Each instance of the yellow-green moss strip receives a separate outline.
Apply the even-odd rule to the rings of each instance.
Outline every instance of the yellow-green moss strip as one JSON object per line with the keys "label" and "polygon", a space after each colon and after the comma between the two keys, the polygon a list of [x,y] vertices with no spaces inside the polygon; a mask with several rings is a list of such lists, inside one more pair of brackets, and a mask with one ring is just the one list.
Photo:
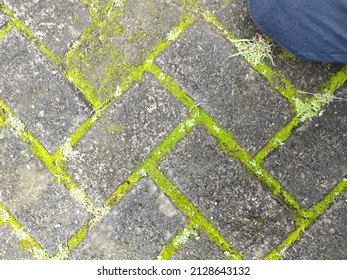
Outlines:
{"label": "yellow-green moss strip", "polygon": [[238,160],[271,190],[273,195],[280,198],[298,214],[301,213],[304,211],[292,196],[282,188],[280,184],[261,166],[261,164],[251,157],[243,148],[239,146],[237,142],[233,139],[232,135],[219,126],[209,115],[202,111],[200,113],[202,122],[207,126],[208,132],[219,140],[222,150],[234,158]]}
{"label": "yellow-green moss strip", "polygon": [[152,73],[159,83],[167,90],[172,93],[172,95],[176,98],[182,103],[190,110],[191,109],[196,105],[194,100],[185,93],[174,79],[169,75],[161,70],[157,65],[153,64],[148,70]]}
{"label": "yellow-green moss strip", "polygon": [[191,221],[188,222],[177,234],[176,236],[172,238],[170,242],[165,246],[159,255],[154,259],[159,260],[168,260],[183,246],[192,238],[190,237],[198,237],[198,233],[197,231],[199,227],[198,225]]}
{"label": "yellow-green moss strip", "polygon": [[60,65],[62,61],[61,60],[61,59],[54,54],[54,52],[49,49],[31,32],[29,28],[24,25],[19,19],[15,17],[10,9],[3,4],[1,5],[0,6],[0,10],[8,16],[14,24],[17,29],[21,31],[24,37],[33,42],[34,42],[41,52],[45,55],[57,65]]}
{"label": "yellow-green moss strip", "polygon": [[138,183],[145,174],[145,170],[141,166],[131,173],[125,181],[117,187],[117,188],[107,199],[105,203],[105,206],[112,208],[113,207],[128,194],[131,189]]}
{"label": "yellow-green moss strip", "polygon": [[0,30],[0,40],[8,33],[11,31],[14,26],[14,25],[13,21],[10,21],[6,23],[5,26],[3,26]]}
{"label": "yellow-green moss strip", "polygon": [[58,184],[64,184],[67,189],[72,197],[84,208],[90,213],[94,213],[97,209],[89,198],[66,172],[59,166],[59,162],[56,158],[52,157],[49,153],[31,132],[25,126],[23,122],[17,117],[13,113],[0,98],[0,107],[5,111],[6,117],[6,123],[22,140],[28,144],[31,150],[35,156],[45,164],[48,169],[54,176]]}
{"label": "yellow-green moss strip", "polygon": [[346,192],[347,188],[347,179],[343,179],[320,201],[315,204],[306,212],[308,214],[305,216],[303,216],[296,230],[291,233],[283,242],[269,253],[264,259],[280,259],[284,257],[287,250],[304,234],[321,215],[325,213],[328,208],[341,196]]}
{"label": "yellow-green moss strip", "polygon": [[87,235],[89,231],[91,223],[93,222],[93,219],[90,219],[84,223],[80,228],[79,230],[75,232],[71,238],[65,243],[60,246],[58,252],[50,259],[60,260],[64,260],[69,258],[69,253],[70,255],[72,251],[78,247],[78,246],[83,240]]}
{"label": "yellow-green moss strip", "polygon": [[295,117],[291,119],[289,123],[288,123],[277,132],[264,146],[257,154],[255,157],[256,162],[262,163],[264,160],[271,152],[279,147],[285,143],[290,136],[293,130],[298,126],[299,122],[298,117]]}
{"label": "yellow-green moss strip", "polygon": [[170,197],[176,206],[190,219],[192,223],[199,225],[206,233],[212,241],[216,243],[225,254],[231,259],[242,259],[241,254],[231,247],[225,239],[214,226],[214,225],[210,223],[202,213],[174,186],[172,182],[161,173],[158,169],[154,168],[150,168],[146,170],[148,175],[165,194]]}
{"label": "yellow-green moss strip", "polygon": [[41,246],[22,226],[9,211],[5,208],[3,204],[0,203],[0,219],[2,222],[7,224],[11,231],[11,232],[15,234],[19,241],[19,249],[26,252],[34,258],[40,260],[49,258],[48,254],[44,250]]}
{"label": "yellow-green moss strip", "polygon": [[0,128],[6,121],[6,117],[4,112],[0,107]]}

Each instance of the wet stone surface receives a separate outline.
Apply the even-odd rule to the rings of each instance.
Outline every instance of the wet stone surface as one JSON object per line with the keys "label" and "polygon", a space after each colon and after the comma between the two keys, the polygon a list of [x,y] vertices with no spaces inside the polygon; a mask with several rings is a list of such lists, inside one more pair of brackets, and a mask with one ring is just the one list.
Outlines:
{"label": "wet stone surface", "polygon": [[204,110],[216,119],[217,123],[227,130],[231,131],[240,145],[247,149],[250,153],[255,154],[278,129],[287,122],[290,112],[289,107],[286,102],[274,89],[270,87],[264,79],[239,57],[229,57],[235,51],[220,37],[211,31],[206,24],[197,23],[183,37],[160,56],[156,62],[168,73],[177,80],[179,84],[196,102]]}
{"label": "wet stone surface", "polygon": [[180,249],[171,259],[172,260],[227,260],[222,251],[213,243],[209,240],[205,233],[199,231],[197,236],[193,236],[189,239],[187,243],[183,245]]}
{"label": "wet stone surface", "polygon": [[49,64],[36,49],[32,48],[18,32],[12,30],[0,43],[0,69],[2,74],[0,76],[0,98],[11,108],[30,130],[51,153],[63,142],[66,137],[73,132],[75,128],[85,120],[91,111],[83,101],[68,85],[58,71]]}
{"label": "wet stone surface", "polygon": [[[308,208],[323,198],[336,185],[338,181],[347,175],[347,153],[345,148],[347,144],[347,102],[338,99],[323,108],[323,115],[301,125],[291,136],[285,144],[267,158],[264,163],[264,167],[281,183],[283,187],[291,193],[303,207]],[[347,88],[345,85],[338,93],[339,96],[346,96]]]}
{"label": "wet stone surface", "polygon": [[164,158],[160,168],[188,199],[203,212],[206,217],[210,220],[230,243],[232,247],[239,251],[247,259],[258,259],[262,257],[285,237],[294,227],[290,213],[275,202],[265,188],[258,183],[244,171],[241,165],[221,152],[215,139],[208,135],[201,127],[194,129],[193,133],[185,138],[175,147],[170,155]]}
{"label": "wet stone surface", "polygon": [[319,218],[299,241],[293,244],[284,257],[285,259],[296,260],[347,260],[347,235],[346,231],[347,225],[347,196],[343,195],[332,205],[330,209]]}
{"label": "wet stone surface", "polygon": [[13,11],[14,15],[20,19],[38,38],[59,56],[68,50],[68,46],[78,39],[84,30],[88,27],[91,22],[89,11],[79,0],[59,0],[61,1],[49,0],[42,1],[36,0],[4,0],[4,3]]}
{"label": "wet stone surface", "polygon": [[72,254],[71,259],[137,259],[148,260],[157,257],[162,249],[175,235],[180,228],[184,225],[186,218],[156,186],[150,179],[144,178],[134,188],[106,217],[87,238],[83,240],[81,246]]}
{"label": "wet stone surface", "polygon": [[97,204],[103,203],[106,199],[116,188],[121,183],[125,180],[136,167],[140,165],[143,161],[158,144],[174,129],[187,113],[183,105],[176,100],[166,91],[158,85],[151,75],[146,75],[141,83],[134,86],[124,95],[107,109],[102,118],[98,120],[97,125],[93,127],[77,145],[75,150],[75,154],[69,161],[69,171]]}
{"label": "wet stone surface", "polygon": [[88,217],[87,213],[75,202],[71,198],[68,193],[62,185],[58,185],[54,182],[54,178],[42,163],[32,155],[28,148],[17,136],[4,126],[0,128],[0,176],[1,180],[0,187],[0,201],[42,246],[50,254],[54,254],[58,245],[70,237],[83,223]]}

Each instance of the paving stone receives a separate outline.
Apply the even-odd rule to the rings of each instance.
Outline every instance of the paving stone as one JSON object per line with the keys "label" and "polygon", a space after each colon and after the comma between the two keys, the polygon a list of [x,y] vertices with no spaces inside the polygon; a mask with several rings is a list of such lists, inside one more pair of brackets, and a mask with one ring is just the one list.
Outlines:
{"label": "paving stone", "polygon": [[32,259],[30,255],[24,252],[19,249],[20,247],[19,241],[14,234],[11,233],[7,226],[0,226],[0,259],[3,260],[17,260],[28,259]]}
{"label": "paving stone", "polygon": [[98,95],[99,99],[104,99],[112,93],[123,78],[127,77],[156,47],[166,36],[181,20],[183,11],[183,5],[180,0],[150,0],[142,1],[130,0],[120,2],[112,7],[113,8],[106,18],[90,32],[82,42],[80,47],[69,55],[67,59],[67,69],[76,68],[81,70],[87,79],[95,88],[99,90]]}
{"label": "paving stone", "polygon": [[50,152],[54,151],[58,145],[62,143],[65,138],[74,131],[81,122],[86,119],[91,110],[87,107],[83,101],[69,86],[63,79],[59,72],[52,67],[36,50],[29,45],[23,37],[13,30],[0,41],[0,69],[1,73],[0,80],[0,97],[9,106]]}
{"label": "paving stone", "polygon": [[185,138],[175,147],[170,155],[164,158],[160,168],[188,199],[201,210],[204,214],[217,228],[229,242],[231,246],[240,252],[247,259],[260,259],[275,246],[281,242],[294,227],[292,218],[289,212],[273,199],[265,188],[246,172],[240,164],[220,151],[217,141],[203,129],[199,127],[194,129],[193,133]]}
{"label": "paving stone", "polygon": [[[340,100],[336,100],[325,107],[323,115],[301,125],[281,147],[267,158],[264,163],[264,167],[277,178],[284,188],[292,194],[303,207],[308,208],[321,199],[336,185],[337,181],[347,175],[347,152],[345,148],[347,144],[347,118],[346,113],[347,107],[347,103]],[[345,87],[339,91],[339,95],[346,96],[347,90],[347,86],[343,86]]]}
{"label": "paving stone", "polygon": [[0,146],[2,147],[0,151],[0,201],[15,217],[24,228],[29,231],[48,253],[52,254],[57,250],[57,246],[72,235],[83,223],[88,217],[85,211],[74,202],[62,185],[58,185],[54,183],[54,178],[39,160],[34,157],[26,145],[17,138],[17,136],[3,126],[0,129]]}
{"label": "paving stone", "polygon": [[[273,58],[275,66],[268,60],[268,64],[276,71],[280,71],[299,89],[304,91],[313,92],[317,92],[326,80],[327,80],[343,67],[342,65],[337,65],[324,63],[310,62],[304,62],[301,60],[296,58],[283,50],[282,48],[275,44],[272,48],[273,52]],[[250,16],[247,3],[247,0],[200,0],[203,7],[212,12],[225,27],[238,38],[253,38],[259,34],[263,34],[253,22]]]}
{"label": "paving stone", "polygon": [[197,237],[191,237],[189,241],[170,259],[173,260],[227,260],[222,251],[213,243],[209,239],[204,232],[199,232]]}
{"label": "paving stone", "polygon": [[58,1],[52,0],[47,0],[43,1],[37,0],[4,0],[4,3],[13,11],[14,15],[20,19],[38,38],[59,56],[68,50],[68,46],[78,38],[89,25],[91,21],[90,15],[87,7],[86,7],[78,0],[62,0]]}
{"label": "paving stone", "polygon": [[287,120],[290,113],[289,106],[279,94],[267,84],[265,80],[246,63],[240,58],[231,58],[230,54],[234,51],[223,39],[211,31],[206,24],[197,23],[187,34],[157,58],[156,62],[177,81],[182,88],[208,113],[215,118],[217,122],[226,129],[231,131],[240,144],[253,154],[263,146],[266,142]]}
{"label": "paving stone", "polygon": [[185,117],[187,113],[185,107],[159,86],[150,74],[144,76],[142,83],[135,85],[116,102],[109,107],[96,126],[95,125],[77,145],[75,151],[75,155],[69,161],[69,171],[76,179],[92,199],[98,204],[103,203],[108,196],[114,191],[117,186],[127,178],[130,174],[150,153],[178,124],[181,119]]}
{"label": "paving stone", "polygon": [[285,255],[285,259],[304,260],[347,260],[347,234],[346,230],[347,226],[347,196],[343,194],[331,207],[327,212],[322,215],[302,237],[299,241],[293,244]]}
{"label": "paving stone", "polygon": [[82,243],[72,255],[71,259],[125,259],[129,260],[140,259],[152,259],[158,256],[163,247],[172,239],[185,222],[186,218],[160,190],[156,186],[150,179],[144,178],[139,183],[108,215]]}

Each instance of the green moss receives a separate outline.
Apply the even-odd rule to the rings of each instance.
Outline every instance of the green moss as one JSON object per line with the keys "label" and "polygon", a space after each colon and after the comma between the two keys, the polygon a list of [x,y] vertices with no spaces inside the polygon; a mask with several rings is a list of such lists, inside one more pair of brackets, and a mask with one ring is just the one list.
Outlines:
{"label": "green moss", "polygon": [[[233,249],[219,232],[204,216],[168,179],[157,169],[152,166],[146,168],[146,171],[149,176],[166,195],[170,197],[174,204],[190,219],[192,223],[197,225],[203,229],[211,240],[217,244],[231,259],[241,259],[242,257],[237,251]],[[171,245],[174,246],[174,244]]]}
{"label": "green moss", "polygon": [[5,26],[4,25],[1,29],[0,27],[0,40],[8,33],[11,31],[14,26],[14,25],[13,21],[10,21],[6,23]]}
{"label": "green moss", "polygon": [[193,222],[189,222],[186,226],[183,227],[171,241],[167,244],[156,259],[159,260],[168,260],[183,246],[193,237],[194,238],[199,238],[197,230],[198,226]]}

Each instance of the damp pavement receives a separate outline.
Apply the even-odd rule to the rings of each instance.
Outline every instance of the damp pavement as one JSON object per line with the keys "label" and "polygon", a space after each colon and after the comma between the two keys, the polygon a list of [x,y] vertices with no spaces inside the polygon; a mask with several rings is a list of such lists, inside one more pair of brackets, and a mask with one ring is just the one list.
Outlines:
{"label": "damp pavement", "polygon": [[[347,83],[347,66],[307,62],[295,58],[262,34],[252,22],[248,13],[246,0],[144,0],[61,0],[2,0],[0,4],[0,259],[69,259],[73,260],[126,259],[217,259],[347,259]],[[260,53],[263,45],[272,53],[255,61]]]}

